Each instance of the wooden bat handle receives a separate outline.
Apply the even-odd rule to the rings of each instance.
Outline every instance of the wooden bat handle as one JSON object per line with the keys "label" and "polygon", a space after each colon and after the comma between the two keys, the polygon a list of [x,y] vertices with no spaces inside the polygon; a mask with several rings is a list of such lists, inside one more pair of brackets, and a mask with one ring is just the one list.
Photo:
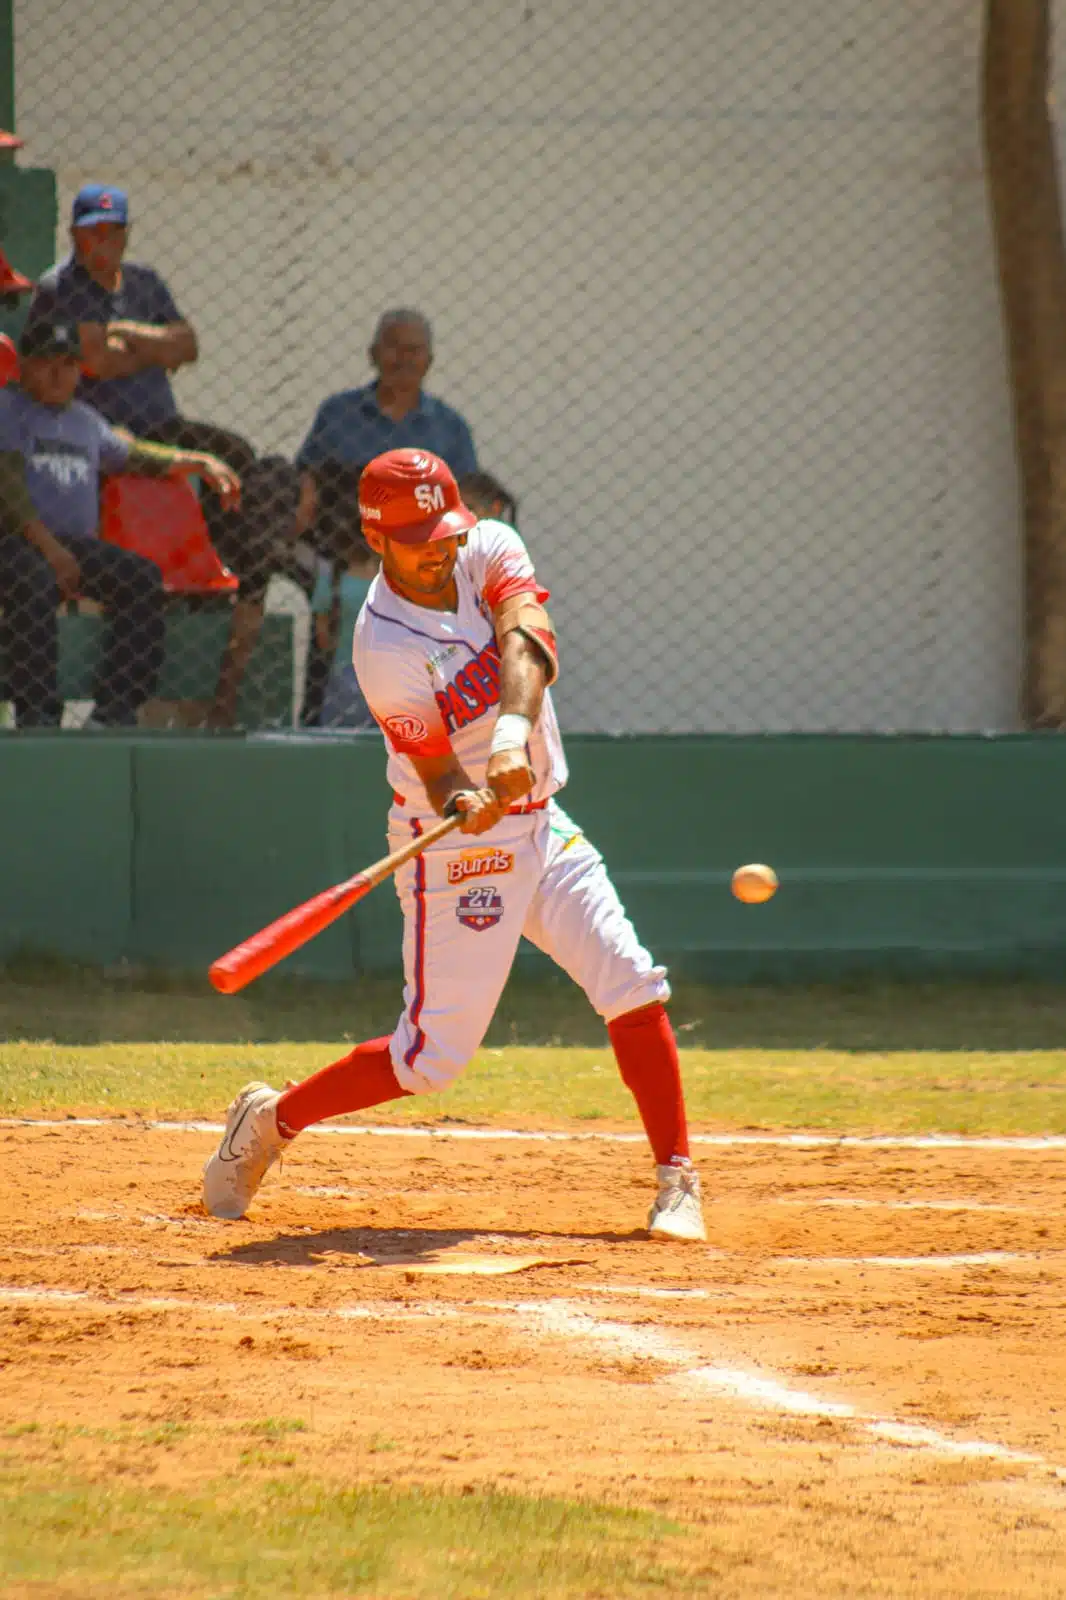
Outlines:
{"label": "wooden bat handle", "polygon": [[347,879],[323,891],[277,919],[217,959],[209,969],[209,981],[221,994],[235,993],[314,937],[388,877],[435,842],[460,826],[463,816],[457,815],[442,820],[397,850]]}
{"label": "wooden bat handle", "polygon": [[367,880],[368,887],[374,887],[392,874],[407,862],[420,854],[428,847],[460,826],[463,815],[457,814],[442,820],[391,854],[370,865],[354,876]]}

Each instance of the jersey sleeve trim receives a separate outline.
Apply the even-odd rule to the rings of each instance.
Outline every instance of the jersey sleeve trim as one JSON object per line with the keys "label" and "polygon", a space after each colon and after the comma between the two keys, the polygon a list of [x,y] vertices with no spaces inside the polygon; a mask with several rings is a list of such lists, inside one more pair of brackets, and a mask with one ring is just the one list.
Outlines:
{"label": "jersey sleeve trim", "polygon": [[530,573],[525,575],[517,574],[502,577],[498,582],[487,581],[482,597],[493,611],[506,600],[525,593],[531,594],[541,605],[550,598],[550,591],[539,584],[534,575]]}

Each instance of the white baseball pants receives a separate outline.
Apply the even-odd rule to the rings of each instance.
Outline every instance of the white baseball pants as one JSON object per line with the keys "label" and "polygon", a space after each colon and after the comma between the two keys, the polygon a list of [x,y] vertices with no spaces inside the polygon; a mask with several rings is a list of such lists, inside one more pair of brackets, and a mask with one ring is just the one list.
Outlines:
{"label": "white baseball pants", "polygon": [[[476,837],[454,833],[397,872],[396,885],[404,916],[404,1007],[390,1045],[397,1082],[411,1093],[442,1091],[456,1078],[482,1042],[506,982],[522,935],[547,954],[582,987],[596,1011],[607,1021],[670,996],[665,967],[656,966],[639,941],[610,880],[601,856],[554,800],[542,811],[504,817],[489,833]],[[396,808],[390,816],[389,850],[396,849],[435,819],[411,820]]]}

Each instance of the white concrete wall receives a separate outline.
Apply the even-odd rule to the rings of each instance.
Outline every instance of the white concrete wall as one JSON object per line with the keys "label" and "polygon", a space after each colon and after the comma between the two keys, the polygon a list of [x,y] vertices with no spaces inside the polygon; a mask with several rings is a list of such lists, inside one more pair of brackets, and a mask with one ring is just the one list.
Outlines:
{"label": "white concrete wall", "polygon": [[416,303],[434,318],[439,356],[430,386],[469,415],[484,463],[520,494],[523,529],[552,588],[564,648],[560,706],[570,728],[664,730],[1005,728],[1015,725],[1020,633],[1017,515],[998,309],[980,163],[977,105],[980,5],[959,0],[395,0],[389,6],[317,0],[15,0],[19,122],[30,161],[58,167],[63,199],[90,176],[127,184],[137,212],[133,254],[158,266],[201,331],[204,356],[178,383],[183,409],[244,428],[262,448],[295,449],[324,393],[366,380],[364,350],[376,315],[391,303]]}

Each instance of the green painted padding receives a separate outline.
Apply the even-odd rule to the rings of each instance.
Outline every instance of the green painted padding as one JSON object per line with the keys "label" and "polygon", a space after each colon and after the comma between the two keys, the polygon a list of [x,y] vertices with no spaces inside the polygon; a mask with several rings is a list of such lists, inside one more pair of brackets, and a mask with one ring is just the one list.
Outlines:
{"label": "green painted padding", "polygon": [[68,959],[107,964],[118,960],[128,951],[131,896],[131,752],[128,743],[78,741],[77,750],[52,736],[0,737],[0,835],[4,839],[3,869],[0,873],[0,959],[27,948],[56,953]]}
{"label": "green painted padding", "polygon": [[[926,975],[982,971],[1063,973],[1066,968],[1066,830],[1060,821],[1066,784],[1066,741],[1051,735],[994,739],[916,738],[571,739],[567,807],[602,851],[643,940],[676,971],[723,979],[828,977],[859,971]],[[385,853],[386,788],[382,742],[376,733],[336,742],[296,737],[102,739],[73,735],[0,738],[0,814],[15,848],[4,888],[2,950],[28,943],[107,960],[126,924],[129,959],[202,971],[223,950],[306,898]],[[362,970],[399,973],[401,927],[394,889],[385,884],[337,925],[285,963],[284,971],[340,979]],[[781,893],[766,907],[742,907],[728,894],[729,873],[745,860],[768,860],[781,874]],[[135,865],[132,881],[110,870],[131,827]],[[544,964],[527,949],[523,963]]]}
{"label": "green painted padding", "polygon": [[[182,968],[206,968],[215,957],[298,904],[386,852],[380,818],[386,796],[382,779],[380,741],[370,761],[356,743],[304,743],[294,747],[225,739],[214,741],[141,741],[134,750],[133,767],[136,817],[133,942],[137,960]],[[292,975],[349,978],[361,967],[360,926],[351,912],[277,969]],[[399,944],[390,939],[395,964]]]}
{"label": "green painted padding", "polygon": [[[55,175],[51,170],[0,165],[0,242],[12,265],[34,281],[56,260],[57,201]],[[16,310],[0,309],[0,331],[16,337],[24,321],[30,296],[22,295]]]}
{"label": "green painted padding", "polygon": [[[167,616],[165,657],[156,695],[165,700],[197,699],[209,700],[213,695],[230,624],[229,610],[173,611]],[[279,726],[291,721],[293,697],[293,667],[292,618],[283,614],[264,616],[261,633],[244,678],[238,701],[238,716],[248,727]],[[64,700],[91,700],[108,622],[106,616],[62,615],[59,619],[59,693]],[[0,649],[0,699],[6,693],[6,663]]]}
{"label": "green painted padding", "polygon": [[1066,857],[1059,802],[1066,773],[1066,743],[1057,734],[997,737],[825,736],[572,738],[566,742],[572,772],[566,802],[581,821],[592,806],[598,843],[609,853],[619,843],[627,858],[619,866],[656,869],[730,868],[742,861],[769,860],[781,869],[875,866],[879,868],[1043,866]]}
{"label": "green painted padding", "polygon": [[[1018,966],[1056,972],[1066,961],[1066,844],[1057,810],[1066,774],[1066,746],[1054,736],[994,739],[937,738],[587,739],[570,741],[572,774],[566,802],[606,855],[620,893],[644,941],[687,971],[730,978],[873,969],[904,971]],[[781,876],[782,890],[767,906],[743,907],[728,892],[732,869],[745,861],[768,861]],[[667,795],[667,824],[644,821],[662,814]]]}
{"label": "green painted padding", "polygon": [[14,50],[14,0],[0,0],[0,128],[14,132],[16,111]]}

